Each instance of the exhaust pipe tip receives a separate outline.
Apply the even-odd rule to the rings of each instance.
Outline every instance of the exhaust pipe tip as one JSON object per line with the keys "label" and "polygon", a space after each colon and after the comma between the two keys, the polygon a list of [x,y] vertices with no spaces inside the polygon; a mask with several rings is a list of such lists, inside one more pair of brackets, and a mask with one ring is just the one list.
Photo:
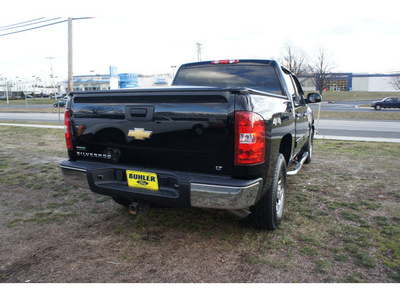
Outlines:
{"label": "exhaust pipe tip", "polygon": [[144,202],[139,202],[137,203],[133,203],[129,205],[129,213],[133,215],[138,215],[139,213],[143,213],[147,214],[149,211],[150,207],[148,203]]}
{"label": "exhaust pipe tip", "polygon": [[129,208],[129,213],[132,215],[137,215],[137,212],[134,206],[132,205],[130,205]]}

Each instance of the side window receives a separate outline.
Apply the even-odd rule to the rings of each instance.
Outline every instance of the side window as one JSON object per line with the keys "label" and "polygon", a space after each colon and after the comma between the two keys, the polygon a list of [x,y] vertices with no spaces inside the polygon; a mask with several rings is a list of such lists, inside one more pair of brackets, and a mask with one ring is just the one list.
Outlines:
{"label": "side window", "polygon": [[302,104],[302,100],[295,86],[292,78],[289,74],[283,73],[283,75],[287,84],[288,90],[293,99],[295,106],[299,106]]}

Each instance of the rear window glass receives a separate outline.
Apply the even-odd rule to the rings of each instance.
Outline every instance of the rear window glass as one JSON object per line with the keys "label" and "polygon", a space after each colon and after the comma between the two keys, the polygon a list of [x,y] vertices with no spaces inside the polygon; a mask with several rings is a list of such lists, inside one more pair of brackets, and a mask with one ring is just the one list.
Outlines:
{"label": "rear window glass", "polygon": [[222,87],[230,87],[234,88],[239,87],[245,87],[280,95],[284,95],[283,94],[275,69],[271,66],[267,65],[247,65],[234,64],[230,65],[214,65],[181,69],[177,75],[174,85],[205,86]]}

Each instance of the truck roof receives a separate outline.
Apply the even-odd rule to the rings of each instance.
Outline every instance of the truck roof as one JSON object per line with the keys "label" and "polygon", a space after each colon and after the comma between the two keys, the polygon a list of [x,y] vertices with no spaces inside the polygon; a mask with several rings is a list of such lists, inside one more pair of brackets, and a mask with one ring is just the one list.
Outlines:
{"label": "truck roof", "polygon": [[230,63],[241,64],[245,64],[243,63],[250,64],[263,64],[274,65],[279,66],[279,64],[276,60],[256,59],[229,59],[225,60],[217,60],[207,61],[195,62],[183,64],[179,68],[191,67],[207,65],[214,64],[220,64],[218,63],[225,64]]}

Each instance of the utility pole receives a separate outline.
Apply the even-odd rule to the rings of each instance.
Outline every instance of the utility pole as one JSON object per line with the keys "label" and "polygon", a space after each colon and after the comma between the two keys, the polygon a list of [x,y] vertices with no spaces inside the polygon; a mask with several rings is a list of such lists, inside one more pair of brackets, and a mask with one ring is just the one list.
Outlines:
{"label": "utility pole", "polygon": [[201,61],[201,56],[202,44],[198,42],[196,43],[197,47],[197,55],[198,61]]}
{"label": "utility pole", "polygon": [[73,90],[73,29],[72,22],[73,20],[92,19],[92,17],[72,18],[69,17],[68,20],[68,90],[69,92]]}
{"label": "utility pole", "polygon": [[72,40],[73,42],[72,35],[72,18],[68,18],[68,90],[69,92],[73,90],[73,49]]}

